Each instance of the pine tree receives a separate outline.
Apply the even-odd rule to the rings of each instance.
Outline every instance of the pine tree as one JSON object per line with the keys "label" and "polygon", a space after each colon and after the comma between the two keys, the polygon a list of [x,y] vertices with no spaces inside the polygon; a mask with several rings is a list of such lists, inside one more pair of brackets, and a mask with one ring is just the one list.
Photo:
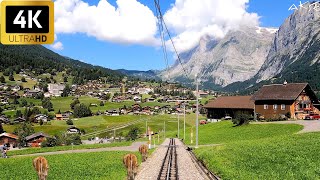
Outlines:
{"label": "pine tree", "polygon": [[4,76],[1,76],[0,79],[0,83],[5,83],[5,79]]}
{"label": "pine tree", "polygon": [[9,80],[11,81],[15,81],[14,76],[11,74],[10,73]]}

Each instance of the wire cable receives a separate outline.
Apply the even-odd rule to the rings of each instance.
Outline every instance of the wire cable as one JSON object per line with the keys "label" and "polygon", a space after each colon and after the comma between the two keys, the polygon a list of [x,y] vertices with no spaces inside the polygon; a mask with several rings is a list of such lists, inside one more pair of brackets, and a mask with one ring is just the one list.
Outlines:
{"label": "wire cable", "polygon": [[156,8],[157,13],[159,16],[159,20],[160,18],[162,28],[165,27],[166,33],[167,33],[174,50],[175,53],[181,66],[185,76],[186,76],[187,79],[189,79],[188,74],[185,68],[184,67],[179,54],[177,50],[175,45],[174,44],[173,40],[166,24],[163,18],[163,17],[160,6],[159,0],[154,0]]}

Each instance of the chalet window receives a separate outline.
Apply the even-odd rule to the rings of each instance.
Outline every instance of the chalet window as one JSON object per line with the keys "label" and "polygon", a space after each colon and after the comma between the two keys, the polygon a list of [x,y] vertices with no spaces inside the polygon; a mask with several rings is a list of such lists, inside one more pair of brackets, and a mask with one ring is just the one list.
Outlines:
{"label": "chalet window", "polygon": [[281,110],[285,110],[286,107],[285,104],[282,104],[281,106]]}
{"label": "chalet window", "polygon": [[278,107],[277,104],[274,104],[273,107],[274,110],[277,110]]}
{"label": "chalet window", "polygon": [[264,109],[268,109],[268,105],[266,103],[264,106]]}

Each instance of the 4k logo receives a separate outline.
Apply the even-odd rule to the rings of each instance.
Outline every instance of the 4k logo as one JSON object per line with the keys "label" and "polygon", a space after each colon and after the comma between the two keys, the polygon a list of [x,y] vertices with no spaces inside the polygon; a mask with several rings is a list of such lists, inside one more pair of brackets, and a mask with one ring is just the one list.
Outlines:
{"label": "4k logo", "polygon": [[53,6],[53,2],[51,1],[3,1],[1,5],[2,20],[1,27],[1,42],[4,44],[49,44],[53,43],[54,39],[54,33],[53,31],[54,27]]}
{"label": "4k logo", "polygon": [[[32,10],[27,11],[29,12],[28,14],[29,19],[28,28],[32,28],[32,22],[34,21],[35,25],[36,23],[37,28],[42,28],[42,27],[38,20],[37,19],[39,16],[42,10],[37,10],[37,11],[34,17],[33,18],[32,11]],[[24,11],[25,10],[20,10],[18,14],[13,22],[15,24],[20,24],[21,26],[21,28],[25,28],[26,20],[25,22],[25,17],[23,16],[22,15]],[[22,18],[21,19],[21,20],[18,19]]]}

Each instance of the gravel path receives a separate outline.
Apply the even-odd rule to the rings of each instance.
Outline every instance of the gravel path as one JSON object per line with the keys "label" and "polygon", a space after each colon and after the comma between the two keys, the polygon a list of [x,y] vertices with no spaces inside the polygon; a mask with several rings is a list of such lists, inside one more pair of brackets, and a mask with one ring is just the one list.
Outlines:
{"label": "gravel path", "polygon": [[[188,151],[187,152],[186,148],[180,140],[176,139],[175,139],[177,153],[179,179],[184,180],[203,180],[207,179],[203,177],[198,170],[196,165],[193,162]],[[142,164],[139,168],[139,171],[136,180],[153,180],[157,179],[164,158],[167,150],[167,144],[168,146],[170,140],[166,139],[164,143],[158,147],[158,149],[154,152],[153,153],[151,157],[149,157],[147,161],[143,163]]]}
{"label": "gravel path", "polygon": [[320,121],[318,120],[299,120],[295,121],[287,121],[271,122],[257,122],[252,124],[271,124],[269,123],[278,124],[298,124],[304,126],[303,130],[302,130],[297,133],[317,132],[319,132],[320,130]]}
{"label": "gravel path", "polygon": [[170,140],[168,139],[166,139],[152,154],[145,162],[141,164],[139,168],[138,173],[135,179],[138,180],[154,180],[158,178],[158,175],[160,171],[162,163],[163,158],[164,159],[167,149],[167,145],[169,144]]}
{"label": "gravel path", "polygon": [[198,169],[198,166],[193,163],[193,162],[188,151],[187,152],[186,148],[180,140],[176,139],[177,150],[178,162],[178,169],[179,179],[184,180],[203,180],[207,179],[202,176]]}
{"label": "gravel path", "polygon": [[79,153],[97,152],[110,151],[127,151],[134,152],[139,150],[139,148],[142,144],[146,144],[146,142],[135,142],[130,146],[112,147],[101,148],[95,149],[87,149],[73,150],[61,151],[49,152],[30,154],[22,155],[10,156],[10,158],[28,156],[38,156],[51,155],[62,154]]}

